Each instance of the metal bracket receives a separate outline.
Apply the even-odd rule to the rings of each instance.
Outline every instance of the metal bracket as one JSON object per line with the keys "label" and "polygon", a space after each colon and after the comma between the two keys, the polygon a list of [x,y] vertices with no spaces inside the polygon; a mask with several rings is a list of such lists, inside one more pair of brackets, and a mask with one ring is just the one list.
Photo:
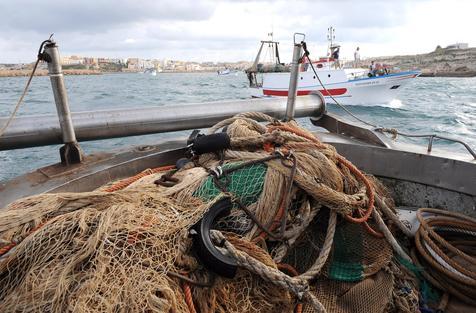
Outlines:
{"label": "metal bracket", "polygon": [[391,140],[383,134],[353,123],[337,116],[331,113],[327,113],[322,115],[320,119],[310,119],[313,125],[325,128],[332,133],[340,134],[358,139],[370,144],[388,148],[391,147]]}
{"label": "metal bracket", "polygon": [[72,143],[67,143],[63,146],[60,149],[60,153],[61,163],[67,165],[74,164],[82,162],[83,158],[84,158],[84,154],[82,150],[77,142],[70,142]]}

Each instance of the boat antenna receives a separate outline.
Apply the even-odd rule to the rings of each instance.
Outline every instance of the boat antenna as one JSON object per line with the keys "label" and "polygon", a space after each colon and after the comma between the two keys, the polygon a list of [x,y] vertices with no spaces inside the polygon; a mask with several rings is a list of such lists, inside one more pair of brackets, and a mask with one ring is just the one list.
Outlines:
{"label": "boat antenna", "polygon": [[333,40],[335,40],[335,27],[334,29],[331,25],[328,29],[327,39],[329,43],[329,52],[333,44]]}

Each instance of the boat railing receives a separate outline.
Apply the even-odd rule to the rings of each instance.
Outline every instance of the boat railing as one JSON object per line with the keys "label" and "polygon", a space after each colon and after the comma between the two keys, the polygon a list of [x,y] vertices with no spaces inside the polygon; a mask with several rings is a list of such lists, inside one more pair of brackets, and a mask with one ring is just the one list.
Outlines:
{"label": "boat railing", "polygon": [[435,139],[439,139],[452,142],[458,143],[464,146],[468,152],[472,155],[475,160],[476,158],[476,154],[469,145],[465,142],[461,140],[436,134],[418,134],[402,133],[402,132],[391,129],[383,128],[375,128],[374,131],[393,133],[397,134],[401,136],[412,138],[428,138],[428,141],[427,150],[429,153],[432,151],[433,143]]}

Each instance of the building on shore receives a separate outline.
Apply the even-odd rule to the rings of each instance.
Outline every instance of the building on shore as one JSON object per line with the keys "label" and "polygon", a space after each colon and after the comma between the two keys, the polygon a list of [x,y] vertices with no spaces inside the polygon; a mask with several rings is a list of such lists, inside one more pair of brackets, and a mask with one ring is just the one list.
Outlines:
{"label": "building on shore", "polygon": [[202,68],[199,63],[194,62],[190,62],[185,64],[185,70],[188,72],[202,71]]}
{"label": "building on shore", "polygon": [[138,63],[139,65],[139,69],[148,69],[155,68],[155,64],[154,64],[153,60],[149,60],[139,59]]}
{"label": "building on shore", "polygon": [[98,58],[97,60],[98,64],[120,64],[122,63],[121,59],[117,58]]}
{"label": "building on shore", "polygon": [[84,59],[82,57],[76,56],[65,56],[67,57],[62,57],[60,61],[61,61],[61,65],[81,65],[84,63]]}
{"label": "building on shore", "polygon": [[90,57],[84,57],[83,60],[83,64],[88,66],[92,66],[93,67],[98,65],[98,58]]}
{"label": "building on shore", "polygon": [[449,45],[445,48],[448,49],[468,49],[469,46],[468,43],[456,43],[454,44]]}
{"label": "building on shore", "polygon": [[139,63],[139,59],[137,58],[128,58],[127,63],[127,70],[133,71],[141,69],[140,68]]}

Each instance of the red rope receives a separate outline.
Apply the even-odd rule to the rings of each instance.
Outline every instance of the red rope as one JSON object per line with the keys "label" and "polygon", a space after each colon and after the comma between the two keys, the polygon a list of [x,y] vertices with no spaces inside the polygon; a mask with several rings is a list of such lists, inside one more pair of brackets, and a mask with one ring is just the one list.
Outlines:
{"label": "red rope", "polygon": [[112,192],[123,189],[139,179],[147,176],[153,174],[169,170],[174,168],[176,166],[172,165],[167,165],[169,166],[164,166],[155,168],[149,171],[148,172],[144,171],[134,176],[127,178],[116,183],[104,190],[107,192]]}
{"label": "red rope", "polygon": [[183,282],[182,285],[183,290],[185,298],[185,301],[189,309],[189,312],[192,313],[196,313],[196,310],[193,301],[193,299],[190,285],[186,282]]}
{"label": "red rope", "polygon": [[[298,276],[299,274],[295,268],[288,264],[284,263],[279,263],[278,265],[277,263],[277,268],[283,272],[286,272],[292,276]],[[295,309],[294,313],[302,313],[303,307],[302,303],[297,303]]]}

